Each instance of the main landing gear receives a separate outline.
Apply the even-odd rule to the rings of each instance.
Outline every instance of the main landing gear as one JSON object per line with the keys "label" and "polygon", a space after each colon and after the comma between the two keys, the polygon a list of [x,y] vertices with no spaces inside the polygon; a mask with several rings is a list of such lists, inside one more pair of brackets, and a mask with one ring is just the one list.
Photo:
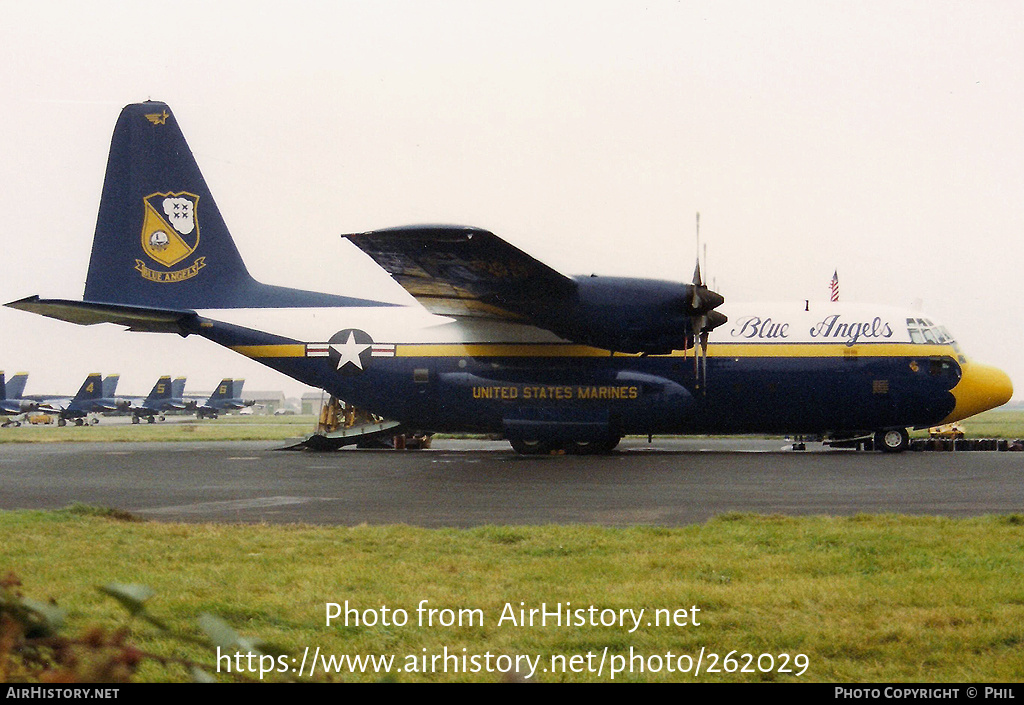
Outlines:
{"label": "main landing gear", "polygon": [[[80,427],[88,425],[96,425],[100,423],[99,417],[94,416],[89,417],[79,417],[71,419],[72,422],[75,426]],[[68,420],[63,417],[58,417],[57,423],[58,427],[62,427],[67,426]]]}
{"label": "main landing gear", "polygon": [[539,440],[517,439],[510,439],[511,444],[516,453],[524,455],[545,455],[558,452],[575,455],[588,455],[607,454],[617,446],[622,437],[613,435],[603,439],[591,441],[578,441],[562,442]]}

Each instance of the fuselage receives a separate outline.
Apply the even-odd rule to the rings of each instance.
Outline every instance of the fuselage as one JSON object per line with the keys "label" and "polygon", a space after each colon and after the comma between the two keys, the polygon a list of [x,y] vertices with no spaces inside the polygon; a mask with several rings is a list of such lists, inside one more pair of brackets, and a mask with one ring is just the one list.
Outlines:
{"label": "fuselage", "polygon": [[436,317],[415,308],[372,309],[262,309],[252,319],[242,311],[205,311],[195,332],[367,410],[428,432],[561,433],[578,440],[591,434],[708,433],[776,433],[841,434],[904,427],[924,427],[956,420],[1005,403],[1013,392],[1009,379],[996,369],[970,362],[950,334],[926,315],[889,308],[835,303],[801,305],[762,304],[721,306],[729,321],[712,333],[705,362],[698,366],[692,348],[661,355],[625,354],[568,342],[534,326]]}

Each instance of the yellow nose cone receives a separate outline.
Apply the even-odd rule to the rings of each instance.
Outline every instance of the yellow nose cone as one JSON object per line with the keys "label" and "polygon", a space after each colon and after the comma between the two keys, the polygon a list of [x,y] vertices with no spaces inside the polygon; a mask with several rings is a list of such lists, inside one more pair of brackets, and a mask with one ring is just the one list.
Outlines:
{"label": "yellow nose cone", "polygon": [[1013,392],[1012,384],[1008,376],[998,368],[973,362],[967,362],[962,365],[962,376],[957,385],[951,390],[956,402],[954,410],[942,423],[950,423],[964,419],[979,413],[1002,405],[1009,401]]}

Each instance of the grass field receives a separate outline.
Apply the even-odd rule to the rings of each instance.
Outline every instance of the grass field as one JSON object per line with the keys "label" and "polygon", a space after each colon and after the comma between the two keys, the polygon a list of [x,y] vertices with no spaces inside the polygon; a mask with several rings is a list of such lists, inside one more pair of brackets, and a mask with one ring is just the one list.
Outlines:
{"label": "grass field", "polygon": [[[105,419],[99,425],[81,427],[69,426],[61,428],[53,426],[6,428],[0,429],[0,442],[88,442],[203,441],[260,440],[276,441],[308,436],[315,430],[316,420],[315,416],[226,416],[215,420],[198,420],[187,418],[160,423],[132,425],[120,420]],[[1024,438],[1024,410],[992,410],[961,423],[969,438],[998,438],[1017,439]],[[914,436],[925,437],[927,432],[916,432]]]}
{"label": "grass field", "polygon": [[[529,681],[611,681],[610,666],[633,669],[615,674],[615,681],[1016,682],[1024,677],[1024,516],[955,519],[881,516],[796,518],[731,515],[686,528],[557,526],[429,530],[406,527],[352,527],[188,525],[120,521],[80,508],[55,512],[0,512],[0,567],[20,576],[25,595],[66,609],[66,632],[79,635],[98,625],[109,630],[126,623],[124,610],[95,587],[110,582],[145,584],[157,592],[147,603],[149,612],[183,634],[203,638],[195,619],[204,612],[219,616],[243,636],[278,643],[297,659],[319,647],[321,655],[390,655],[402,670],[387,677],[399,681],[499,681],[500,656],[528,655],[539,662]],[[540,608],[542,603],[598,610],[646,610],[639,626],[555,625],[499,623],[505,609]],[[130,641],[144,651],[198,661],[210,674],[217,669],[211,650],[170,638],[138,617],[130,623]],[[186,669],[144,658],[138,680],[187,680]],[[376,624],[325,624],[326,603],[346,603]],[[429,607],[480,620],[443,627],[444,612],[436,612],[434,625],[419,625],[416,611],[423,599]],[[457,658],[478,656],[479,672],[442,672],[444,649]],[[353,673],[317,674],[317,681],[381,680],[381,673]],[[655,626],[651,616],[660,608],[665,614],[687,623]],[[703,648],[702,673],[680,672],[695,662]],[[485,654],[490,652],[495,672],[484,671]],[[396,625],[398,610],[406,610],[408,624]],[[778,672],[786,654],[793,673]],[[390,611],[392,623],[384,626],[383,606]]]}
{"label": "grass field", "polygon": [[[245,638],[278,643],[299,661],[319,647],[321,655],[393,658],[391,673],[347,668],[315,675],[315,680],[494,681],[508,679],[514,655],[522,657],[517,677],[538,681],[610,681],[616,665],[615,681],[1021,682],[1024,671],[1024,515],[964,519],[882,516],[796,518],[734,514],[686,528],[561,526],[427,530],[409,527],[333,527],[201,524],[190,525],[126,521],[99,509],[80,507],[54,512],[0,511],[0,575],[17,574],[25,596],[66,611],[64,634],[88,643],[127,625],[130,648],[172,660],[143,657],[136,681],[177,681],[191,678],[181,661],[197,662],[208,674],[216,671],[216,657],[197,621],[201,614],[215,614]],[[7,441],[94,440],[278,440],[308,434],[313,417],[228,418],[211,421],[131,426],[1,429],[0,439]],[[558,624],[519,625],[500,617],[542,607],[594,610],[598,616],[645,609],[640,625]],[[129,620],[117,601],[96,588],[109,583],[142,584],[157,591],[146,603],[147,613],[171,627],[174,637],[139,616]],[[964,424],[970,436],[1024,438],[1024,411],[991,411]],[[375,623],[325,624],[326,603],[346,603]],[[417,608],[422,602],[437,611],[434,624],[419,624]],[[448,615],[475,619],[467,625],[441,623]],[[654,624],[656,619],[685,616],[687,624]],[[397,609],[406,611],[408,624],[394,624]],[[266,680],[294,679],[295,673],[273,673]],[[3,646],[0,639],[0,681],[4,681]],[[383,625],[385,606],[393,620]]]}
{"label": "grass field", "polygon": [[0,428],[0,443],[11,442],[43,443],[54,442],[127,442],[172,441],[282,440],[307,436],[314,432],[316,424],[315,416],[223,416],[215,420],[197,420],[193,417],[173,417],[165,422],[134,424],[126,423],[124,418],[104,419],[97,425],[80,427],[71,425],[65,427],[47,426]]}
{"label": "grass field", "polygon": [[1024,438],[1024,411],[1016,410],[1004,410],[996,409],[978,415],[960,423],[964,428],[968,438],[995,438],[1018,439]]}

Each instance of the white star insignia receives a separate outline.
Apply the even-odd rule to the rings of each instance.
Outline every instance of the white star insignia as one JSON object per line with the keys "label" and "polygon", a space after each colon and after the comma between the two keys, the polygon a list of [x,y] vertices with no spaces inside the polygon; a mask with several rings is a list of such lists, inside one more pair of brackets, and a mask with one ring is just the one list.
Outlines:
{"label": "white star insignia", "polygon": [[339,370],[347,364],[351,363],[361,370],[364,368],[360,359],[360,354],[372,345],[370,344],[360,344],[354,341],[354,333],[350,331],[348,338],[344,344],[333,343],[329,346],[341,356],[336,369]]}

